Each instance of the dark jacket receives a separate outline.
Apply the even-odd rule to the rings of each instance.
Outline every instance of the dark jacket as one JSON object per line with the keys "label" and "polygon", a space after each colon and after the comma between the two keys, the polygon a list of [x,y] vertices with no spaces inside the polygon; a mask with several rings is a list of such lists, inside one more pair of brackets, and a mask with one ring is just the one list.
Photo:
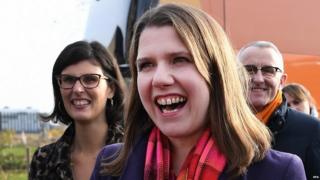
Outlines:
{"label": "dark jacket", "polygon": [[[72,168],[70,157],[71,149],[70,149],[74,139],[75,133],[75,129],[74,124],[71,124],[66,130],[62,136],[55,142],[44,146],[37,149],[34,154],[30,165],[29,172],[29,180],[73,180],[72,172]],[[107,139],[106,145],[108,143],[110,144]]]}
{"label": "dark jacket", "polygon": [[294,154],[299,156],[303,162],[306,172],[307,179],[320,179],[320,121],[313,117],[297,111],[291,109],[287,107],[286,101],[284,101],[271,116],[269,121],[267,125],[272,132],[274,137],[273,144],[273,149]]}
{"label": "dark jacket", "polygon": [[74,138],[75,130],[73,124],[67,128],[67,129],[62,136],[58,141],[48,145],[41,147],[36,150],[34,154],[30,165],[29,174],[29,180],[72,180],[72,173],[70,163],[70,148]]}
{"label": "dark jacket", "polygon": [[[248,169],[247,173],[242,176],[237,179],[239,180],[302,180],[306,179],[302,162],[296,155],[281,152],[273,150],[270,150],[262,161],[257,162],[251,165]],[[147,141],[147,135],[139,140],[129,157],[127,162],[120,177],[103,176],[99,172],[101,169],[100,165],[102,160],[109,158],[113,155],[118,152],[122,145],[120,144],[115,144],[104,147],[98,156],[96,164],[92,175],[91,180],[132,180],[143,180],[145,158]],[[221,180],[228,180],[225,170],[218,179]]]}

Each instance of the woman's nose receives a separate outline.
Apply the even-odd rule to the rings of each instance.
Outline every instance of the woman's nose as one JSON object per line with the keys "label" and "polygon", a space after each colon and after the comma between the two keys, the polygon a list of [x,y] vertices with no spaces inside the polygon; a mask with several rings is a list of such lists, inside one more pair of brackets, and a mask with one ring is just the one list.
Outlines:
{"label": "woman's nose", "polygon": [[172,85],[174,83],[174,79],[172,71],[169,65],[163,64],[158,64],[154,72],[152,81],[152,85],[156,87],[162,87]]}
{"label": "woman's nose", "polygon": [[80,82],[80,80],[77,80],[74,85],[72,89],[73,91],[78,92],[83,92],[85,88],[84,87]]}

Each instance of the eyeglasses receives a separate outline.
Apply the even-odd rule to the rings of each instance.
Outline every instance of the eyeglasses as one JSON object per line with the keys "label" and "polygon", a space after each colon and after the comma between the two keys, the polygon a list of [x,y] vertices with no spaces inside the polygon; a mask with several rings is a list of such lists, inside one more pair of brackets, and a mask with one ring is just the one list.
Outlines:
{"label": "eyeglasses", "polygon": [[84,74],[79,77],[77,77],[70,75],[63,74],[56,76],[60,88],[65,89],[72,89],[77,81],[79,80],[82,86],[87,89],[91,89],[96,87],[99,85],[100,79],[104,79],[108,80],[110,78],[101,75],[99,74]]}
{"label": "eyeglasses", "polygon": [[259,69],[261,71],[262,75],[267,77],[271,77],[276,76],[274,75],[278,72],[282,72],[282,70],[280,68],[271,66],[266,66],[258,67],[254,65],[244,65],[245,68],[249,74],[249,75],[253,75],[257,73]]}

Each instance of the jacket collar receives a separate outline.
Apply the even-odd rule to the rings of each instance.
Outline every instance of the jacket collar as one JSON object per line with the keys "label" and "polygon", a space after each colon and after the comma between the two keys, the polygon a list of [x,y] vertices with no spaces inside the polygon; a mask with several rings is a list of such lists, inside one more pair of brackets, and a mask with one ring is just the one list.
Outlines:
{"label": "jacket collar", "polygon": [[133,148],[133,149],[127,161],[123,172],[120,178],[120,180],[130,179],[133,180],[140,180],[144,178],[144,167],[146,150],[148,137],[148,133],[146,133],[141,136]]}
{"label": "jacket collar", "polygon": [[71,163],[70,156],[70,152],[71,146],[73,142],[75,134],[75,128],[73,124],[71,124],[66,130],[62,136],[55,144],[55,145],[52,150],[52,159],[51,157],[47,165],[51,164],[55,166],[56,172],[63,180],[67,177],[72,177],[72,173],[70,163]]}
{"label": "jacket collar", "polygon": [[269,121],[267,125],[274,135],[278,134],[283,128],[286,123],[286,114],[288,110],[288,107],[287,102],[284,95],[282,95],[283,100],[281,104],[279,106],[273,113],[271,116]]}

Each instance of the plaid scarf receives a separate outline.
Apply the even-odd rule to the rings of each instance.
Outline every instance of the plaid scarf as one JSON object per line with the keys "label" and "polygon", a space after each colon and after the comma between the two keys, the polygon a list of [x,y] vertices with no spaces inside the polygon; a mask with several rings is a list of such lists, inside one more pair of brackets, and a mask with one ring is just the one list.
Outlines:
{"label": "plaid scarf", "polygon": [[199,139],[195,147],[191,150],[184,163],[177,177],[176,178],[170,168],[170,147],[169,140],[161,133],[159,129],[155,127],[150,133],[147,145],[146,157],[144,173],[144,180],[175,180],[173,179],[182,180],[204,180],[208,179],[213,180],[217,180],[224,168],[226,163],[226,159],[224,155],[219,151],[212,137],[209,129],[205,130],[202,135]]}
{"label": "plaid scarf", "polygon": [[269,120],[270,117],[277,107],[279,107],[279,106],[282,102],[282,91],[279,90],[276,95],[274,99],[260,112],[256,113],[256,117],[262,122],[265,124],[267,124]]}

